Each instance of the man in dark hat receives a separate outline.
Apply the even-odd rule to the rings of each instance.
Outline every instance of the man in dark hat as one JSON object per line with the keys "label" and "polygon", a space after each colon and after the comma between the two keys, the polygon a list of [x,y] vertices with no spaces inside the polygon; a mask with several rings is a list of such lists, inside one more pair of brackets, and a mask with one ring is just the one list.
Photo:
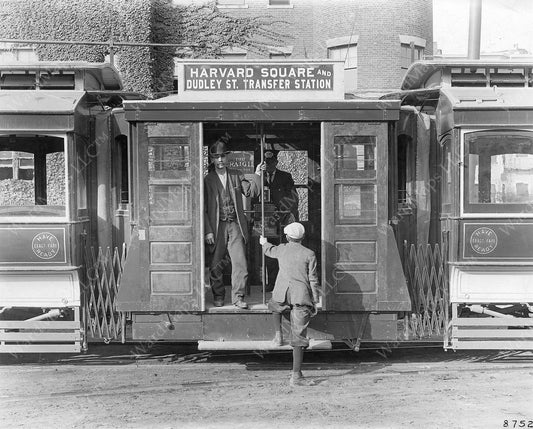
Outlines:
{"label": "man in dark hat", "polygon": [[[269,190],[270,198],[270,202],[274,204],[277,211],[276,218],[279,223],[281,228],[290,223],[298,220],[298,196],[291,173],[277,169],[278,159],[277,160],[278,152],[271,150],[264,152],[265,165],[266,163],[264,177],[265,185]],[[273,290],[277,274],[279,269],[277,260],[268,257],[265,261],[267,272],[267,281],[266,290],[269,291]],[[280,244],[279,239],[270,239],[275,245]]]}
{"label": "man in dark hat", "polygon": [[209,155],[214,167],[206,176],[204,180],[205,230],[205,240],[212,253],[210,268],[210,281],[214,299],[214,305],[220,307],[224,305],[225,289],[223,282],[223,270],[227,262],[226,255],[228,253],[232,268],[231,278],[232,286],[232,303],[237,307],[245,310],[248,306],[243,299],[248,279],[248,271],[246,253],[246,244],[248,240],[248,226],[244,211],[241,194],[247,197],[254,197],[260,194],[261,189],[259,168],[251,181],[247,180],[241,171],[228,168],[227,155],[230,153],[224,140],[220,139],[209,148]]}
{"label": "man in dark hat", "polygon": [[277,207],[275,208],[283,213],[292,214],[292,217],[285,222],[287,224],[298,220],[298,195],[294,185],[294,181],[290,173],[277,169],[278,161],[277,157],[278,153],[274,151],[265,151],[264,156],[266,165],[265,172],[265,184],[270,191],[270,200]]}

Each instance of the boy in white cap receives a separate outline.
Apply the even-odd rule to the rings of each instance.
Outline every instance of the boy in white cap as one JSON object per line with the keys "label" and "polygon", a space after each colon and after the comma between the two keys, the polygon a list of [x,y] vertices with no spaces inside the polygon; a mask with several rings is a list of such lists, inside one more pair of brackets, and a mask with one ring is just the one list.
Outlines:
{"label": "boy in white cap", "polygon": [[317,261],[315,253],[301,244],[305,231],[304,226],[296,221],[283,228],[288,242],[275,246],[268,242],[266,238],[261,236],[259,241],[266,256],[277,259],[279,264],[279,271],[271,299],[268,303],[268,307],[272,312],[275,331],[274,343],[280,347],[283,343],[281,327],[282,313],[290,309],[291,333],[291,339],[290,343],[293,348],[293,371],[290,381],[291,385],[310,385],[304,378],[301,371],[301,366],[303,359],[303,351],[309,344],[306,334],[310,318],[316,315],[316,304],[319,298],[319,283],[317,273]]}

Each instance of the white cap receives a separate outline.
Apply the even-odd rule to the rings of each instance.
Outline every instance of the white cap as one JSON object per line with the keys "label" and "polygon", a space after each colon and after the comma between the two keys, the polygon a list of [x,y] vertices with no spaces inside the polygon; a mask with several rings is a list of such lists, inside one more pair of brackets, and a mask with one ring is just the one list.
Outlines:
{"label": "white cap", "polygon": [[288,224],[284,229],[284,233],[289,237],[297,240],[303,238],[304,234],[305,234],[305,230],[304,226],[300,223],[296,222],[295,222]]}

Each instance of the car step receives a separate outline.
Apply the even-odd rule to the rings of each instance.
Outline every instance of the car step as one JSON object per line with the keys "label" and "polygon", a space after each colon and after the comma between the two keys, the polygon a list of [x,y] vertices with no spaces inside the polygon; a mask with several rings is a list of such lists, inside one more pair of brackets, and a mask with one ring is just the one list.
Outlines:
{"label": "car step", "polygon": [[[211,351],[224,350],[292,350],[292,346],[285,342],[282,346],[276,346],[271,340],[263,341],[250,341],[246,340],[234,341],[202,341],[204,340],[198,342],[198,350],[207,350]],[[329,350],[333,348],[330,340],[310,339],[308,350]]]}

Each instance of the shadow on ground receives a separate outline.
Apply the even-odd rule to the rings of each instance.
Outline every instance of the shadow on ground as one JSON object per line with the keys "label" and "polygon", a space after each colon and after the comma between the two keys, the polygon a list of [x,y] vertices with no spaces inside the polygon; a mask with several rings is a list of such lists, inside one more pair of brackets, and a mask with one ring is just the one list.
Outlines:
{"label": "shadow on ground", "polygon": [[[71,354],[0,354],[0,365],[132,365],[147,364],[226,363],[245,364],[247,369],[253,371],[276,370],[291,366],[292,354],[286,351],[277,352],[269,351],[245,351],[241,352],[227,351],[198,351],[196,342],[175,344],[165,343],[97,344],[90,344],[88,353]],[[306,369],[325,369],[324,365],[338,369],[351,369],[361,364],[389,365],[396,362],[422,363],[427,362],[456,362],[533,363],[533,352],[511,351],[444,351],[441,344],[394,345],[382,344],[363,344],[359,352],[350,351],[345,345],[336,345],[333,350],[306,352],[304,365]]]}

